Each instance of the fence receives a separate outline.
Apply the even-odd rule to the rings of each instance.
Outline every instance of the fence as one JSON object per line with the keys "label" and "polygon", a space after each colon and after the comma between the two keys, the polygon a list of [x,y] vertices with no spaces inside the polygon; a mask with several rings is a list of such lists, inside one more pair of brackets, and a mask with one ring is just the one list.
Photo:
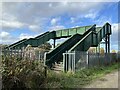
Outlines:
{"label": "fence", "polygon": [[27,50],[23,49],[17,50],[18,49],[14,50],[3,50],[1,54],[2,55],[5,57],[9,57],[7,56],[17,58],[23,60],[23,59],[32,60],[39,60],[43,62],[44,58],[44,56],[45,52],[48,52],[46,51],[42,51],[33,49]]}
{"label": "fence", "polygon": [[76,51],[77,52],[73,52],[69,53],[67,52],[63,54],[63,63],[64,71],[70,71],[68,70],[75,72],[75,71],[80,69],[92,67],[97,66],[101,66],[110,64],[114,62],[118,62],[117,61],[118,54],[114,53],[109,53],[105,54],[107,53],[103,54],[95,53],[82,52]]}
{"label": "fence", "polygon": [[[100,66],[110,64],[114,62],[117,62],[117,60],[120,60],[120,54],[112,53],[105,54],[93,53],[83,52],[75,51],[77,52],[73,52],[67,53],[69,52],[63,53],[63,65],[64,71],[71,71],[75,72],[75,71],[80,69],[92,67],[96,66]],[[22,60],[26,59],[29,60],[41,60],[39,61],[44,62],[44,57],[46,52],[49,52],[47,51],[43,51],[32,49],[27,50],[23,49],[19,50],[15,49],[17,50],[6,50],[2,51],[1,55],[2,54],[5,58],[7,56],[16,58]]]}

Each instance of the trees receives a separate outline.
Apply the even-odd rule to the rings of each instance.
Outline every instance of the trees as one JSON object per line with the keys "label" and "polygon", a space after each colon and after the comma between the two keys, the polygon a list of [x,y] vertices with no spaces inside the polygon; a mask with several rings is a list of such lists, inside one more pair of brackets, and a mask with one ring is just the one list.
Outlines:
{"label": "trees", "polygon": [[100,54],[104,54],[104,48],[100,48]]}
{"label": "trees", "polygon": [[116,50],[112,50],[112,53],[116,53]]}
{"label": "trees", "polygon": [[48,51],[53,47],[49,44],[51,43],[47,43],[43,44],[37,47],[40,48],[42,50]]}
{"label": "trees", "polygon": [[95,53],[96,51],[95,47],[89,47],[91,48],[87,51],[90,53]]}
{"label": "trees", "polygon": [[[87,51],[90,53],[96,53],[96,47],[89,47],[91,48]],[[100,48],[100,54],[104,54],[105,53],[104,48]]]}

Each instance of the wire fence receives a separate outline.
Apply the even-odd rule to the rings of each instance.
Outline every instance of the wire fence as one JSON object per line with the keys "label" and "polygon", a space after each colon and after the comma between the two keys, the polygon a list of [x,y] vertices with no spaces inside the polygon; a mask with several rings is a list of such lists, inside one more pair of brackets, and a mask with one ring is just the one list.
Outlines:
{"label": "wire fence", "polygon": [[117,62],[120,57],[117,53],[106,53],[102,54],[98,53],[93,53],[83,52],[77,51],[75,52],[71,52],[69,53],[67,52],[63,54],[63,63],[64,71],[71,71],[75,72],[77,70],[87,68],[98,66],[102,66],[114,63],[115,62]]}

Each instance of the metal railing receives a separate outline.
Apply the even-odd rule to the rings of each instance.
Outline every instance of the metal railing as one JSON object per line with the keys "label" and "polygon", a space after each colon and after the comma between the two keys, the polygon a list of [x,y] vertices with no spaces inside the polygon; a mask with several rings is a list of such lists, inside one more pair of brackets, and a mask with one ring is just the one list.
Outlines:
{"label": "metal railing", "polygon": [[98,53],[91,53],[85,52],[75,51],[77,52],[72,52],[68,53],[70,52],[63,53],[63,67],[65,68],[63,68],[65,72],[67,71],[71,71],[75,72],[77,70],[87,68],[99,66],[99,67],[102,66],[106,65],[111,64],[118,61],[118,57],[117,59],[118,55],[115,53],[109,53],[105,54],[107,53],[102,54]]}

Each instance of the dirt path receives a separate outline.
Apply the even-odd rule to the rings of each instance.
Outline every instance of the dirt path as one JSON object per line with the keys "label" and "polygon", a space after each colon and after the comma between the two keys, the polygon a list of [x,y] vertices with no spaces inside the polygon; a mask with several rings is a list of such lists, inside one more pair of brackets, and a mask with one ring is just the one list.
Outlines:
{"label": "dirt path", "polygon": [[[105,76],[98,79],[94,81],[90,84],[84,87],[85,88],[118,88],[118,71],[115,71],[111,73],[106,75]],[[120,74],[120,71],[119,72]]]}

